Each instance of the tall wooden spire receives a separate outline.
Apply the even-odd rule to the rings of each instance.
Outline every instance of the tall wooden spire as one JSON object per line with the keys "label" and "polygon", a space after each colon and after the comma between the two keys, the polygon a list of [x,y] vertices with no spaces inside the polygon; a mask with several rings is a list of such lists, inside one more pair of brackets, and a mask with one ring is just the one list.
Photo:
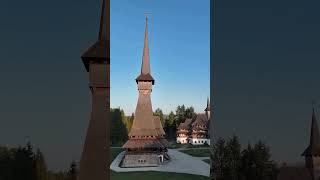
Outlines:
{"label": "tall wooden spire", "polygon": [[309,145],[305,151],[304,151],[302,155],[305,156],[320,156],[320,137],[319,130],[316,117],[314,108],[313,107],[312,114],[312,120],[311,125],[310,140]]}
{"label": "tall wooden spire", "polygon": [[210,101],[208,96],[207,101],[207,105],[205,109],[205,111],[210,111]]}
{"label": "tall wooden spire", "polygon": [[144,43],[143,56],[142,61],[141,74],[151,74],[150,67],[150,61],[149,50],[148,33],[148,17],[146,17],[145,32],[144,39]]}
{"label": "tall wooden spire", "polygon": [[141,71],[140,75],[136,78],[137,83],[139,81],[151,81],[153,85],[154,84],[154,80],[152,76],[151,77],[150,61],[149,46],[148,29],[148,17],[146,16],[145,34],[144,37],[144,46],[142,60]]}
{"label": "tall wooden spire", "polygon": [[109,170],[108,166],[109,162],[109,144],[110,134],[109,121],[110,97],[110,42],[109,40],[110,0],[102,0],[99,32],[98,39],[81,57],[84,64],[89,75],[89,85],[92,95],[92,107],[90,119],[86,134],[83,150],[81,155],[78,180],[109,180]]}
{"label": "tall wooden spire", "polygon": [[210,106],[210,101],[208,96],[207,101],[207,105],[205,109],[205,113],[206,113],[208,119],[210,119],[210,111],[211,113]]}
{"label": "tall wooden spire", "polygon": [[110,39],[109,41],[110,33],[110,23],[109,10],[106,8],[109,8],[109,4],[108,4],[110,0],[102,0],[102,4],[101,11],[99,27],[99,32],[97,41],[89,48],[85,51],[81,57],[87,71],[89,71],[89,62],[92,61],[100,62],[102,61],[106,61],[110,63]]}
{"label": "tall wooden spire", "polygon": [[[154,84],[154,80],[150,73],[150,59],[149,55],[148,34],[148,19],[146,18],[145,34],[144,39],[144,46],[142,60],[141,73],[136,79],[137,84],[139,93],[138,100],[135,112],[133,123],[129,133],[129,140],[124,144],[123,148],[132,148],[136,146],[144,146],[147,144],[149,146],[165,148],[167,146],[165,140],[157,140],[159,139],[163,139],[165,133],[163,129],[159,118],[154,116],[153,113],[151,98],[152,86]],[[148,137],[150,139],[144,139]]]}

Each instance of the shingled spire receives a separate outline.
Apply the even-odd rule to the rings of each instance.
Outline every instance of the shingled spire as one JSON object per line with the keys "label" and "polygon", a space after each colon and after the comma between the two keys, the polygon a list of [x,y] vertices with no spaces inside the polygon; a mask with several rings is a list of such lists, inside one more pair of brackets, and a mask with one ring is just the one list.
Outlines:
{"label": "shingled spire", "polygon": [[[141,73],[136,79],[137,84],[139,93],[138,100],[131,129],[128,135],[128,141],[121,147],[126,149],[126,153],[123,158],[121,162],[121,167],[138,167],[157,166],[165,161],[170,159],[167,153],[167,148],[169,144],[165,138],[165,134],[159,117],[153,114],[151,98],[152,86],[154,84],[154,80],[151,75],[150,72],[149,47],[148,42],[148,19],[146,18],[145,34],[144,41],[144,47],[142,60]],[[143,163],[139,160],[142,159]],[[159,157],[161,158],[159,163]]]}
{"label": "shingled spire", "polygon": [[154,84],[154,80],[152,76],[151,77],[150,62],[149,48],[148,35],[148,17],[146,17],[145,33],[144,38],[144,46],[142,59],[141,72],[139,76],[136,79],[137,83],[139,81],[151,81],[153,85]]}
{"label": "shingled spire", "polygon": [[207,105],[205,109],[205,111],[210,111],[210,101],[208,96],[207,101]]}
{"label": "shingled spire", "polygon": [[144,44],[143,55],[142,62],[141,73],[144,74],[148,74],[152,73],[150,71],[150,63],[149,50],[148,33],[148,17],[146,17],[145,33],[144,38]]}
{"label": "shingled spire", "polygon": [[[108,11],[106,9],[106,4],[105,0],[102,0],[101,14],[100,17],[99,29],[98,40],[89,48],[85,51],[81,57],[85,66],[86,70],[89,71],[89,62],[92,61],[96,61],[100,62],[102,61],[106,61],[110,63],[110,40],[109,42],[110,28],[109,26],[110,22],[109,15]],[[108,14],[108,16],[107,17],[107,12]]]}
{"label": "shingled spire", "polygon": [[208,96],[207,101],[207,105],[205,109],[205,112],[208,119],[210,119],[210,111],[211,113],[210,108],[210,101]]}
{"label": "shingled spire", "polygon": [[320,137],[319,130],[317,122],[315,112],[313,107],[312,116],[311,130],[310,139],[310,143],[306,150],[303,152],[302,156],[320,156]]}
{"label": "shingled spire", "polygon": [[110,49],[109,51],[110,44],[110,28],[109,24],[110,20],[110,0],[102,0],[100,23],[98,39],[81,57],[89,76],[89,86],[91,94],[91,107],[90,120],[87,129],[79,166],[79,174],[77,178],[79,180],[109,180],[110,178],[107,166],[110,161],[109,157],[110,135],[109,121],[110,103]]}

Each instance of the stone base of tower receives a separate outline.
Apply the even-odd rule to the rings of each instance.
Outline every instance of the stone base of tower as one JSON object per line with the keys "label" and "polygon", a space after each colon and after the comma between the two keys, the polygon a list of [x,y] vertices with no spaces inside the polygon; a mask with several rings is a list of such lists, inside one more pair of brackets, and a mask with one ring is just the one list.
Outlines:
{"label": "stone base of tower", "polygon": [[129,152],[127,151],[122,160],[120,164],[120,167],[124,168],[128,168],[151,167],[155,167],[165,163],[169,161],[170,159],[169,155],[165,152]]}

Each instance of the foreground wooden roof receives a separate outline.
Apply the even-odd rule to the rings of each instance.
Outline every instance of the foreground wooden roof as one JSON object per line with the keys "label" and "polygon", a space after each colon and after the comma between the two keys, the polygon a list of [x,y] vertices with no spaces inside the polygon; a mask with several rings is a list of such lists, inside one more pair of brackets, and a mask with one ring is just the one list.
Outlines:
{"label": "foreground wooden roof", "polygon": [[309,170],[305,167],[281,167],[279,170],[278,179],[276,180],[312,180],[311,174],[310,174]]}
{"label": "foreground wooden roof", "polygon": [[320,139],[319,130],[315,113],[313,108],[312,117],[311,127],[310,138],[310,142],[308,146],[304,152],[303,151],[302,156],[320,156]]}
{"label": "foreground wooden roof", "polygon": [[108,17],[107,12],[105,9],[105,1],[103,1],[101,12],[100,21],[99,31],[98,40],[90,47],[83,53],[81,57],[87,71],[89,71],[89,65],[90,61],[105,61],[109,63],[110,63],[110,45],[109,36],[110,32],[109,21]]}

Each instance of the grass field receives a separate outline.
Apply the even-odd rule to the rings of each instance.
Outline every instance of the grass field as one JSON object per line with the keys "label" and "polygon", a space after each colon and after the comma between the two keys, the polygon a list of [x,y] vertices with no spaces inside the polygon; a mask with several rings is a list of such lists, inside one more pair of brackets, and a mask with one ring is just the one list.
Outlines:
{"label": "grass field", "polygon": [[188,154],[192,156],[199,157],[210,157],[210,153],[209,148],[204,149],[200,148],[202,149],[199,148],[199,149],[194,148],[196,149],[191,149],[181,150],[181,152]]}
{"label": "grass field", "polygon": [[211,146],[207,145],[196,145],[186,144],[182,144],[174,142],[170,142],[169,148],[173,149],[180,148],[208,148]]}
{"label": "grass field", "polygon": [[[113,180],[125,180],[129,179],[136,180],[209,180],[209,178],[207,177],[195,175],[185,174],[176,173],[162,172],[155,172],[151,171],[145,172],[136,172],[118,173],[111,170],[110,171],[110,179]],[[124,150],[120,148],[111,148],[110,151],[110,155],[111,163],[116,156],[121,152]]]}

